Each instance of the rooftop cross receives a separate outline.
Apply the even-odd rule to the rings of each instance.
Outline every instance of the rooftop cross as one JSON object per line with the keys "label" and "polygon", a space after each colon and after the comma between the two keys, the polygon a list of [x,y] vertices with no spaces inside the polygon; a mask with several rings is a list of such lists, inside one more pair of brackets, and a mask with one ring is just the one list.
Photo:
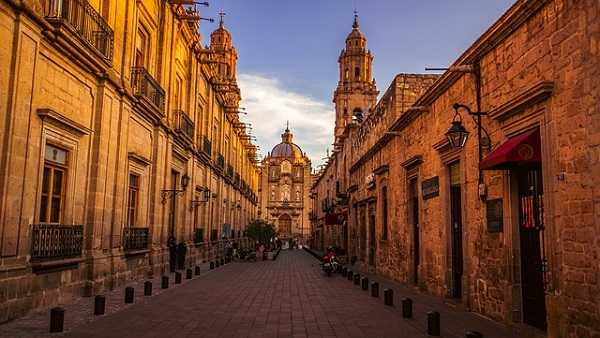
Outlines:
{"label": "rooftop cross", "polygon": [[220,27],[223,27],[224,25],[224,16],[227,14],[221,10],[218,14],[219,14],[220,18],[220,24],[219,22]]}
{"label": "rooftop cross", "polygon": [[352,27],[356,29],[359,27],[358,18],[358,12],[355,8],[354,13],[354,22]]}

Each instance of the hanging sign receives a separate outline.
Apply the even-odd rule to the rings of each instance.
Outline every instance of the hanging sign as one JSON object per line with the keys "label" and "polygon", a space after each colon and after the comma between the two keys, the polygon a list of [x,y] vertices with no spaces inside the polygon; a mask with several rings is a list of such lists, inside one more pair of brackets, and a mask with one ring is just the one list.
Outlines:
{"label": "hanging sign", "polygon": [[503,208],[502,204],[503,200],[501,199],[486,200],[486,208],[487,230],[488,232],[492,233],[503,232]]}
{"label": "hanging sign", "polygon": [[422,181],[422,197],[424,200],[435,197],[439,196],[439,178],[440,177],[436,176],[429,179]]}

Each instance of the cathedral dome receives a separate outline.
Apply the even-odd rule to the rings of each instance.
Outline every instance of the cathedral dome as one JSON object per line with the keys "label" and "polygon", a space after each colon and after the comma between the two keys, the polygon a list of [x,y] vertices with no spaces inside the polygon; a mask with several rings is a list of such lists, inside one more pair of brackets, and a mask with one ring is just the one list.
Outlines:
{"label": "cathedral dome", "polygon": [[293,135],[287,127],[285,131],[282,135],[282,142],[278,144],[272,149],[271,153],[271,157],[276,158],[286,158],[299,159],[303,157],[302,151],[300,147],[292,142]]}

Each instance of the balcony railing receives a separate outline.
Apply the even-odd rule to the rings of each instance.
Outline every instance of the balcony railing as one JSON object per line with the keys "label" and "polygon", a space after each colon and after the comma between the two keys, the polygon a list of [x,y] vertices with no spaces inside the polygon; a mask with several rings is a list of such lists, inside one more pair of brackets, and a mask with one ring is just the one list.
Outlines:
{"label": "balcony railing", "polygon": [[240,175],[239,173],[235,173],[233,182],[236,187],[240,189],[241,189]]}
{"label": "balcony railing", "polygon": [[203,149],[202,147],[203,152],[210,156],[212,155],[212,142],[205,136],[203,136]]}
{"label": "balcony railing", "polygon": [[123,233],[123,246],[126,251],[139,250],[143,250],[148,248],[149,236],[149,228],[139,228],[125,227]]}
{"label": "balcony railing", "polygon": [[225,161],[223,155],[219,154],[217,157],[217,167],[223,170],[225,166]]}
{"label": "balcony railing", "polygon": [[101,54],[104,60],[110,63],[113,57],[114,34],[113,31],[98,12],[85,0],[43,0],[43,5],[44,15],[49,22],[54,25],[65,25],[85,43]]}
{"label": "balcony railing", "polygon": [[175,113],[177,121],[177,126],[176,130],[184,136],[188,138],[190,141],[193,140],[194,134],[194,123],[184,111],[180,110],[176,110]]}
{"label": "balcony railing", "polygon": [[134,90],[134,94],[136,97],[146,99],[151,104],[160,112],[161,116],[164,116],[165,92],[159,84],[149,73],[144,67],[134,67],[132,70],[132,86]]}
{"label": "balcony railing", "polygon": [[35,260],[42,259],[61,259],[81,256],[82,252],[83,236],[83,225],[40,224],[34,224],[32,227],[32,235],[31,258]]}
{"label": "balcony railing", "polygon": [[230,164],[227,165],[226,175],[228,178],[233,179],[234,172],[233,168],[234,167]]}

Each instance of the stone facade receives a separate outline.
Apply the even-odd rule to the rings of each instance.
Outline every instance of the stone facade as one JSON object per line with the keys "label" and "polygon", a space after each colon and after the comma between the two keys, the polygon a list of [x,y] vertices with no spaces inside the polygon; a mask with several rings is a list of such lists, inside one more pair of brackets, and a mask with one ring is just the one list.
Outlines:
{"label": "stone facade", "polygon": [[282,142],[275,146],[261,162],[259,177],[259,216],[268,222],[275,225],[279,238],[286,239],[294,238],[301,239],[308,238],[311,232],[309,216],[311,212],[312,205],[309,196],[312,183],[311,164],[309,159],[299,146],[293,143],[293,135],[287,127],[282,136]]}
{"label": "stone facade", "polygon": [[235,80],[235,65],[237,55],[223,24],[212,34],[210,47],[203,49],[198,31],[199,13],[180,5],[181,1],[103,1],[0,0],[0,35],[5,46],[0,52],[0,157],[0,322],[16,318],[32,308],[46,307],[73,296],[86,295],[122,284],[131,279],[161,273],[169,268],[168,239],[187,248],[186,266],[215,257],[224,237],[239,239],[246,224],[257,216],[258,165],[255,158],[256,151],[237,116],[240,93]]}
{"label": "stone facade", "polygon": [[[406,106],[399,108],[391,123],[378,124],[369,122],[375,111],[345,128],[343,139],[313,187],[313,196],[320,200],[326,191],[335,191],[335,181],[350,182],[321,216],[348,211],[347,223],[333,224],[331,231],[321,231],[319,217],[315,218],[315,245],[340,243],[361,268],[368,269],[441,297],[452,298],[471,310],[510,326],[518,336],[593,337],[600,335],[600,289],[597,278],[600,271],[599,247],[600,207],[600,140],[598,130],[600,100],[599,79],[600,5],[597,1],[519,0],[456,60],[450,69],[435,80],[422,78],[412,86],[416,95]],[[462,126],[470,133],[463,147],[452,147],[446,135],[452,122],[462,119]],[[472,119],[464,108],[453,109],[453,103],[464,104],[474,112],[482,111],[482,139],[478,139],[477,116]],[[337,170],[344,158],[351,159],[346,170]]]}

